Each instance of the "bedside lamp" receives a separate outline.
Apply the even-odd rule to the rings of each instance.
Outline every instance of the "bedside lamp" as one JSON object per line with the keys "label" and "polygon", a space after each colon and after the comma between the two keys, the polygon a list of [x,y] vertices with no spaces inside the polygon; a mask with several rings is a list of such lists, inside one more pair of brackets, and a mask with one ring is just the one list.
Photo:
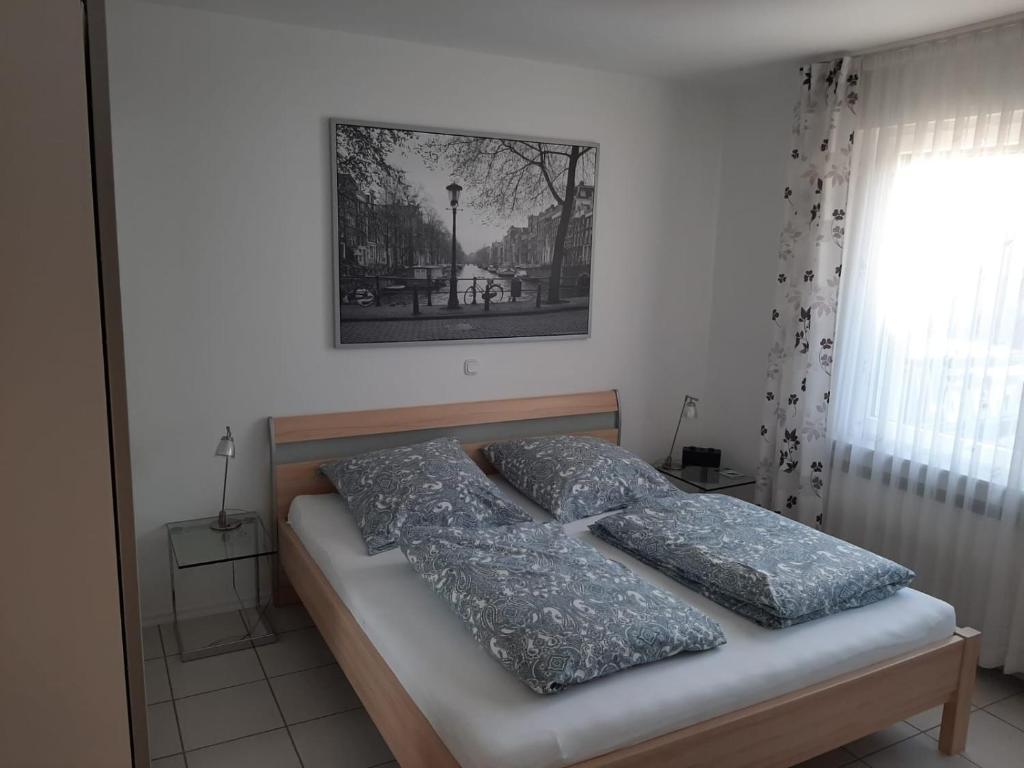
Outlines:
{"label": "bedside lamp", "polygon": [[675,444],[676,444],[681,423],[684,418],[688,420],[696,419],[698,415],[697,406],[698,399],[686,393],[671,446],[668,455],[661,465],[662,469],[670,470],[680,468],[675,465],[673,457]]}
{"label": "bedside lamp", "polygon": [[220,438],[215,451],[215,456],[225,458],[224,477],[222,495],[222,505],[217,520],[210,524],[211,529],[217,531],[228,531],[238,528],[241,524],[241,520],[232,520],[228,518],[226,510],[226,488],[229,462],[235,455],[235,445],[230,427],[226,427],[226,434]]}

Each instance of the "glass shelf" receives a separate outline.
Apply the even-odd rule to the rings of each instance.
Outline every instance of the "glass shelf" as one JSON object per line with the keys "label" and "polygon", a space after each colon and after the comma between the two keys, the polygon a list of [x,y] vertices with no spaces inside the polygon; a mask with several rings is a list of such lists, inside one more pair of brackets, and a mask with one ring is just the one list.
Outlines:
{"label": "glass shelf", "polygon": [[712,468],[688,466],[688,467],[668,469],[658,467],[660,472],[674,478],[705,492],[714,492],[754,484],[755,478],[727,468],[718,469]]}
{"label": "glass shelf", "polygon": [[171,523],[167,525],[168,534],[176,568],[189,568],[276,554],[276,548],[259,515],[252,513],[242,513],[228,516],[242,522],[240,527],[230,531],[214,531],[209,527],[216,517]]}

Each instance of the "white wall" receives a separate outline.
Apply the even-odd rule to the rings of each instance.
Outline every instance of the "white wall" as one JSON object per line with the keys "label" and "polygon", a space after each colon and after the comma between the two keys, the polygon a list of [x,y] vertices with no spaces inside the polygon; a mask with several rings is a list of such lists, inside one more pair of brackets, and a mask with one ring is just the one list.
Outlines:
{"label": "white wall", "polygon": [[701,414],[710,443],[723,449],[723,462],[750,473],[757,467],[767,356],[772,337],[771,310],[778,267],[778,243],[782,222],[785,163],[791,143],[792,110],[798,91],[798,64],[784,64],[736,74],[720,86],[718,96],[722,119],[722,162],[706,384]]}
{"label": "white wall", "polygon": [[[231,467],[229,505],[269,509],[266,416],[619,387],[622,394],[625,444],[649,458],[661,457],[671,436],[681,392],[705,390],[720,156],[717,105],[692,86],[119,0],[109,10],[114,144],[135,502],[145,617],[153,621],[169,611],[164,522],[212,514],[219,504],[221,466],[211,453],[226,423],[237,435],[238,457]],[[332,116],[594,140],[601,143],[592,337],[588,340],[335,350],[332,344],[328,118]],[[474,378],[462,376],[462,359],[477,357],[483,370]],[[203,598],[193,597],[185,608],[201,608]]]}

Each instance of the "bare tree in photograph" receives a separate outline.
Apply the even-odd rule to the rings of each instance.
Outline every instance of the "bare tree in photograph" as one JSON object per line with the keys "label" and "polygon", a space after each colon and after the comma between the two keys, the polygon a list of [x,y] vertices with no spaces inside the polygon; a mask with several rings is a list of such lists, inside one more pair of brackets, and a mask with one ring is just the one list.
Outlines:
{"label": "bare tree in photograph", "polygon": [[592,146],[567,145],[512,139],[446,135],[439,135],[427,142],[423,152],[427,161],[436,164],[443,158],[474,192],[476,207],[511,214],[522,204],[541,206],[552,202],[562,208],[553,246],[547,298],[548,303],[561,303],[561,277],[566,237],[573,214],[577,181],[583,177],[583,172],[592,170]]}

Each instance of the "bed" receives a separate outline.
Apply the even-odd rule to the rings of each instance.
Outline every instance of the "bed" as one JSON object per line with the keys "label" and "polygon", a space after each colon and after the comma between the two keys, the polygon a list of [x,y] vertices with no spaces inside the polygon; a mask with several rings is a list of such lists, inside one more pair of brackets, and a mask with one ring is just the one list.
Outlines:
{"label": "bed", "polygon": [[[950,606],[910,589],[873,605],[781,631],[761,629],[590,536],[581,520],[566,529],[719,621],[728,636],[728,645],[714,651],[680,656],[621,672],[548,697],[535,695],[480,650],[460,622],[413,572],[397,550],[370,557],[342,500],[315,470],[324,459],[443,434],[455,434],[484,471],[493,472],[479,449],[487,440],[529,434],[572,433],[593,435],[618,443],[621,412],[615,391],[270,419],[273,498],[277,515],[281,572],[276,591],[278,602],[302,600],[400,765],[467,768],[681,766],[786,766],[808,759],[931,707],[944,704],[939,748],[949,755],[963,750],[980,635],[971,629],[956,629]],[[538,519],[551,518],[498,478],[501,490]]]}

